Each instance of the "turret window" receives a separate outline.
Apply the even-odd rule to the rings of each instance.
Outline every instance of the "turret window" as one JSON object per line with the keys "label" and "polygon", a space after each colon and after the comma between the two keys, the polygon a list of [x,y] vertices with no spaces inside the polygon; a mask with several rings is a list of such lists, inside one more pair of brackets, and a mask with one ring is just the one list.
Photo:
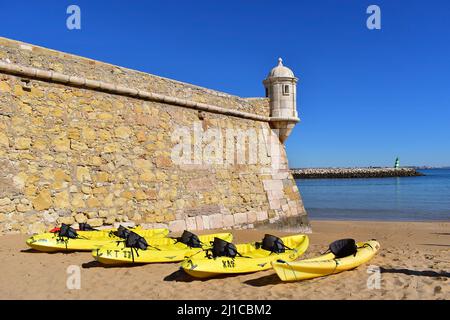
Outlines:
{"label": "turret window", "polygon": [[267,87],[265,90],[265,96],[268,97],[269,97],[269,90]]}
{"label": "turret window", "polygon": [[289,93],[289,85],[283,85],[283,95],[289,95],[290,91]]}

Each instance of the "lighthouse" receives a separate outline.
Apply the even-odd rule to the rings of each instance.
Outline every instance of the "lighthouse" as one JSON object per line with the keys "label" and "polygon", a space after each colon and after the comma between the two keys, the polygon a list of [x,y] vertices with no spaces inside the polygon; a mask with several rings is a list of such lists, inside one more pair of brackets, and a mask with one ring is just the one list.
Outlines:
{"label": "lighthouse", "polygon": [[395,161],[394,168],[397,169],[400,167],[399,160],[398,156]]}

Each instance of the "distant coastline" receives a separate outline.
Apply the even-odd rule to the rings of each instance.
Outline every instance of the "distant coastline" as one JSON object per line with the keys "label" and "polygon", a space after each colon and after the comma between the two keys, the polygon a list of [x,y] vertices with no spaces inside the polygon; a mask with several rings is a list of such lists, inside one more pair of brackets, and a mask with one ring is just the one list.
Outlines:
{"label": "distant coastline", "polygon": [[366,167],[362,168],[291,168],[290,170],[294,178],[299,179],[312,179],[335,178],[370,178],[393,177],[404,177],[423,176],[424,174],[419,172],[413,167],[392,168],[388,167]]}

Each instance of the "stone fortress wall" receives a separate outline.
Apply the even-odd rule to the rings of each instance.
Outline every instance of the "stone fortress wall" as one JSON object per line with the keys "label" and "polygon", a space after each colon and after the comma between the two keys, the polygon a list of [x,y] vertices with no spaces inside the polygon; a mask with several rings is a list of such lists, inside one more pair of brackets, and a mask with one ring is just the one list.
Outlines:
{"label": "stone fortress wall", "polygon": [[[242,98],[184,83],[0,37],[0,183],[0,233],[31,233],[42,232],[61,223],[74,224],[86,222],[95,227],[116,225],[120,223],[131,222],[149,227],[168,227],[171,231],[231,228],[253,228],[257,223],[274,222],[287,217],[299,216],[299,228],[309,231],[309,224],[299,191],[289,170],[284,147],[270,126],[269,98]],[[243,132],[269,133],[258,145],[258,152],[265,155],[270,161],[225,164],[217,162],[174,162],[173,149],[180,142],[173,139],[176,128],[201,128],[203,133],[215,128],[224,136],[227,129]],[[195,139],[195,133],[190,148],[202,152],[208,148],[208,141]],[[222,153],[236,153],[228,143]],[[250,158],[251,149],[247,142],[246,160]],[[277,165],[273,166],[274,158],[278,159]]]}

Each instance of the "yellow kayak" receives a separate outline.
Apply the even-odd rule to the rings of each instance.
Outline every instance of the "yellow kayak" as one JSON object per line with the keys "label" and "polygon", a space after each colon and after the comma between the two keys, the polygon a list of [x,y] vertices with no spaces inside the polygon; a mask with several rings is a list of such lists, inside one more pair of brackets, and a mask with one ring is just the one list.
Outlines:
{"label": "yellow kayak", "polygon": [[287,248],[281,253],[276,253],[262,248],[256,243],[238,244],[235,246],[240,255],[233,257],[222,256],[214,257],[210,255],[200,254],[187,259],[182,262],[181,267],[187,274],[197,278],[206,278],[224,274],[248,273],[270,269],[272,261],[279,259],[291,261],[295,260],[307,250],[309,243],[309,238],[305,235],[295,235],[280,238]]}
{"label": "yellow kayak", "polygon": [[309,279],[338,273],[344,271],[351,270],[368,261],[376,254],[380,247],[380,244],[376,241],[372,240],[365,242],[360,242],[356,243],[357,247],[356,254],[340,258],[336,258],[333,253],[329,253],[310,259],[292,262],[280,262],[276,261],[272,263],[272,265],[277,274],[282,281],[293,281]]}
{"label": "yellow kayak", "polygon": [[173,238],[164,238],[147,240],[148,246],[146,250],[126,247],[124,242],[114,242],[92,251],[93,258],[103,264],[116,264],[139,263],[147,263],[174,262],[181,261],[187,257],[197,254],[210,247],[210,242],[216,237],[223,239],[227,241],[232,241],[232,233],[218,233],[216,234],[199,235],[198,238],[202,243],[200,247],[191,247]]}
{"label": "yellow kayak", "polygon": [[[26,242],[27,245],[36,250],[44,252],[73,251],[90,251],[99,247],[119,241],[123,241],[124,240],[113,233],[116,229],[105,229],[107,230],[83,231],[76,231],[79,237],[77,238],[60,237],[57,232],[54,233],[50,232],[31,236]],[[167,236],[170,230],[166,229],[143,229],[140,227],[128,229],[137,233],[145,238],[162,238]]]}

